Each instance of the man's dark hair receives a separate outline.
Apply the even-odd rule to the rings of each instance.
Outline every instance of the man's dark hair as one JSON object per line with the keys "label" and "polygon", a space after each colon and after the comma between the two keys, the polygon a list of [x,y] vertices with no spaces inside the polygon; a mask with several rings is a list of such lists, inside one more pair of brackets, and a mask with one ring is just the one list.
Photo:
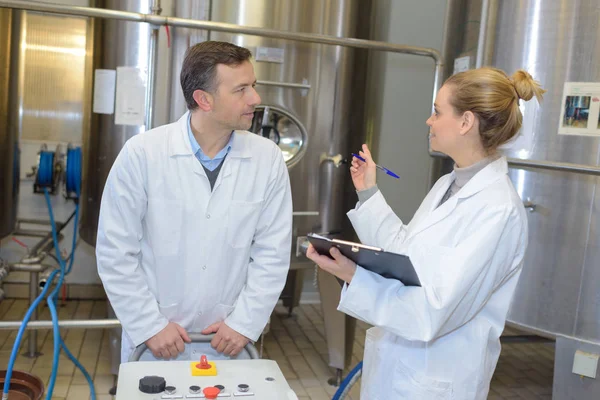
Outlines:
{"label": "man's dark hair", "polygon": [[218,84],[216,81],[216,68],[218,64],[222,64],[230,66],[236,66],[241,64],[251,58],[251,52],[247,49],[227,42],[213,41],[206,41],[197,44],[189,48],[186,52],[181,71],[180,78],[181,85],[186,102],[189,110],[195,110],[198,106],[193,97],[194,90],[203,90],[209,92],[213,92]]}

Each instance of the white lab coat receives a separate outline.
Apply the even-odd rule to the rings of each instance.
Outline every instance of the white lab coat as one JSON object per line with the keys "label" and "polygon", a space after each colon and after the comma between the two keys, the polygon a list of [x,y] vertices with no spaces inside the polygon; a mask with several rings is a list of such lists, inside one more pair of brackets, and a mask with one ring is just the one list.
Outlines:
{"label": "white lab coat", "polygon": [[365,346],[361,398],[372,400],[406,399],[417,400],[486,400],[490,383],[500,352],[500,337],[519,276],[528,239],[527,220],[523,205],[507,175],[507,158],[501,157],[476,174],[460,191],[439,207],[439,203],[454,179],[453,173],[442,177],[433,187],[408,225],[404,225],[387,204],[379,191],[358,208],[350,211],[348,215],[362,242],[410,256],[423,287],[407,287],[398,281],[385,278],[359,267],[351,283],[343,287],[339,310],[376,326],[368,331]]}
{"label": "white lab coat", "polygon": [[264,328],[283,288],[289,268],[291,247],[292,203],[288,172],[280,149],[271,141],[249,132],[235,131],[231,149],[224,162],[212,191],[204,169],[193,153],[187,136],[187,112],[179,121],[138,135],[128,140],[114,163],[107,180],[102,199],[96,248],[98,270],[109,299],[124,329],[122,348],[122,362],[126,362],[133,348],[161,331],[169,321],[178,323],[189,332],[199,332],[213,323],[224,320],[228,326],[252,340],[256,340]]}

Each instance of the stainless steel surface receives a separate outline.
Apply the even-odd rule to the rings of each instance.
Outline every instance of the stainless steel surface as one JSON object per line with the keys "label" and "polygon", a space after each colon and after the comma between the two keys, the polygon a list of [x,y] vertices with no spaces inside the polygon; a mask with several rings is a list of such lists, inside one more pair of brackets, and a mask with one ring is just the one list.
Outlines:
{"label": "stainless steel surface", "polygon": [[[498,2],[496,28],[490,39],[494,42],[492,64],[510,74],[521,68],[526,69],[548,91],[540,107],[534,100],[522,104],[523,124],[520,140],[502,151],[509,158],[510,176],[519,194],[535,212],[529,212],[529,244],[522,273],[509,314],[509,323],[556,336],[567,336],[600,344],[600,303],[599,299],[600,261],[599,255],[600,236],[597,230],[600,176],[600,137],[590,137],[558,135],[564,82],[600,82],[600,5],[597,0],[580,0],[573,2],[558,0],[524,0],[512,2]],[[449,65],[457,55],[468,53],[466,45],[447,56]],[[475,9],[481,5],[481,0],[467,1]]]}
{"label": "stainless steel surface", "polygon": [[494,33],[495,35],[498,7],[498,0],[482,0],[481,11],[476,61],[475,65],[477,69],[487,65],[491,65],[495,40]]}
{"label": "stainless steel surface", "polygon": [[[188,333],[189,337],[193,343],[210,343],[215,336],[215,334],[205,335],[198,333]],[[134,362],[138,361],[144,352],[149,348],[143,343],[137,347],[130,356],[128,362]],[[244,350],[248,355],[252,359],[260,359],[258,351],[252,343],[248,343],[244,348]]]}
{"label": "stainless steel surface", "polygon": [[[81,208],[81,220],[80,237],[91,246],[95,245],[100,202],[106,179],[114,161],[125,143],[129,138],[146,130],[145,125],[117,125],[114,121],[115,116],[106,114],[94,114],[92,118],[92,129],[84,144],[83,162],[85,172]],[[122,66],[139,68],[142,75],[148,70],[149,50],[149,44],[152,27],[147,24],[142,24],[108,19],[99,24],[101,35],[95,47],[101,55],[94,68],[107,69],[115,69]],[[148,12],[150,5],[148,0],[106,0],[105,5],[109,9],[125,10],[139,12]]]}
{"label": "stainless steel surface", "polygon": [[[95,320],[91,319],[89,320],[59,320],[58,323],[60,328],[67,329],[107,329],[119,327],[121,326],[118,319],[103,319]],[[50,319],[49,321],[30,321],[27,325],[26,330],[32,330],[53,329],[53,323]],[[0,321],[0,330],[17,330],[22,326],[22,321]]]}
{"label": "stainless steel surface", "polygon": [[269,86],[273,86],[285,88],[309,89],[311,88],[311,85],[309,84],[294,83],[288,82],[281,82],[271,81],[257,80],[257,85]]}
{"label": "stainless steel surface", "polygon": [[10,78],[12,70],[18,69],[19,62],[17,40],[20,36],[20,24],[17,18],[22,13],[0,8],[0,239],[11,233],[15,227],[18,208],[19,174],[19,161],[18,130],[16,126],[16,116],[12,105],[17,95],[18,81]]}
{"label": "stainless steel surface", "polygon": [[[147,63],[148,67],[147,71],[148,79],[148,87],[146,93],[147,95],[145,108],[146,118],[146,129],[148,130],[154,127],[154,115],[156,91],[157,77],[158,53],[159,30],[161,26],[152,26],[149,42],[148,59]],[[162,11],[160,0],[153,0],[151,11],[153,15],[160,15]]]}
{"label": "stainless steel surface", "polygon": [[594,379],[577,375],[572,372],[575,353],[579,350],[583,352],[595,354],[600,354],[600,345],[596,344],[592,344],[570,338],[558,337],[556,341],[552,400],[596,400],[600,398],[600,382],[599,375]]}

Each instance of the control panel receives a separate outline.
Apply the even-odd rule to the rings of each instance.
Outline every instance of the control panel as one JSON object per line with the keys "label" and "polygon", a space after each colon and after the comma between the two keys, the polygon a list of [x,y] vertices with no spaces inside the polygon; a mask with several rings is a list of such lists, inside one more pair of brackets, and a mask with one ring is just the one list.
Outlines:
{"label": "control panel", "polygon": [[174,399],[192,399],[293,400],[297,400],[297,397],[287,382],[276,362],[271,360],[226,360],[208,361],[204,356],[198,362],[182,361],[165,361],[131,362],[121,364],[118,378],[116,400],[151,400]]}

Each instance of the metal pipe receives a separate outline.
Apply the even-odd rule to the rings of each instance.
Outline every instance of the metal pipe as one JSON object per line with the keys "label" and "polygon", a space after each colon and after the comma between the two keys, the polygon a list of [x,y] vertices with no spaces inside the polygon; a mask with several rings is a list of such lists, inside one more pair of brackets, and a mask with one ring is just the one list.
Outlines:
{"label": "metal pipe", "polygon": [[[149,130],[153,128],[154,108],[156,92],[157,72],[156,74],[157,69],[158,59],[157,55],[160,25],[153,25],[150,35],[148,57],[148,85],[146,93],[146,107],[145,114],[146,118],[145,125],[145,129]],[[152,15],[160,15],[162,11],[160,0],[154,0],[151,9]]]}
{"label": "metal pipe", "polygon": [[297,211],[292,213],[293,216],[319,216],[319,211]]}
{"label": "metal pipe", "polygon": [[510,166],[536,169],[551,170],[566,172],[585,174],[596,176],[600,176],[600,166],[594,166],[570,163],[543,161],[508,158],[508,162]]}
{"label": "metal pipe", "polygon": [[[42,272],[50,268],[54,268],[54,266],[46,264],[36,263],[34,264],[16,263],[11,265],[10,263],[9,268],[11,272],[30,272],[32,275],[37,273]],[[37,278],[35,283],[36,289],[38,284]]]}
{"label": "metal pipe", "polygon": [[487,34],[487,27],[490,4],[490,0],[482,0],[482,7],[480,21],[479,33],[477,51],[475,68],[481,68],[484,64],[484,59],[485,45]]}
{"label": "metal pipe", "polygon": [[[69,329],[108,329],[122,327],[118,319],[99,319],[97,320],[59,320],[58,323],[60,328]],[[26,330],[34,330],[53,329],[53,324],[51,320],[49,321],[30,321],[27,325]],[[22,321],[0,321],[0,330],[17,330],[22,326]]]}
{"label": "metal pipe", "polygon": [[18,229],[14,231],[12,235],[15,236],[37,237],[38,237],[42,238],[47,236],[48,232],[48,231],[41,230],[23,229]]}
{"label": "metal pipe", "polygon": [[305,84],[293,83],[283,82],[267,81],[257,80],[256,84],[258,85],[269,86],[281,87],[285,88],[306,89],[311,89],[311,85],[309,84]]}
{"label": "metal pipe", "polygon": [[[533,169],[550,170],[564,172],[584,174],[596,176],[600,176],[600,166],[594,166],[579,164],[559,162],[545,161],[510,158],[506,158],[509,166],[518,168]],[[437,152],[431,152],[430,155],[434,157],[447,157],[445,154]]]}
{"label": "metal pipe", "polygon": [[343,46],[348,47],[385,51],[429,57],[435,60],[437,64],[442,64],[442,59],[440,54],[436,49],[387,43],[383,42],[349,38],[341,38],[327,35],[282,31],[271,29],[243,26],[218,22],[193,20],[155,15],[95,8],[33,2],[20,0],[0,0],[0,7],[14,8],[34,11],[101,18],[138,22],[145,22],[155,25],[167,25],[171,26],[243,34],[304,42]]}
{"label": "metal pipe", "polygon": [[[33,304],[38,294],[38,282],[39,272],[33,270],[30,274],[29,301],[29,305]],[[31,331],[28,336],[28,349],[25,355],[30,358],[34,358],[38,355],[37,350],[37,331]],[[37,308],[35,308],[31,315],[31,321],[36,321],[38,316]]]}

